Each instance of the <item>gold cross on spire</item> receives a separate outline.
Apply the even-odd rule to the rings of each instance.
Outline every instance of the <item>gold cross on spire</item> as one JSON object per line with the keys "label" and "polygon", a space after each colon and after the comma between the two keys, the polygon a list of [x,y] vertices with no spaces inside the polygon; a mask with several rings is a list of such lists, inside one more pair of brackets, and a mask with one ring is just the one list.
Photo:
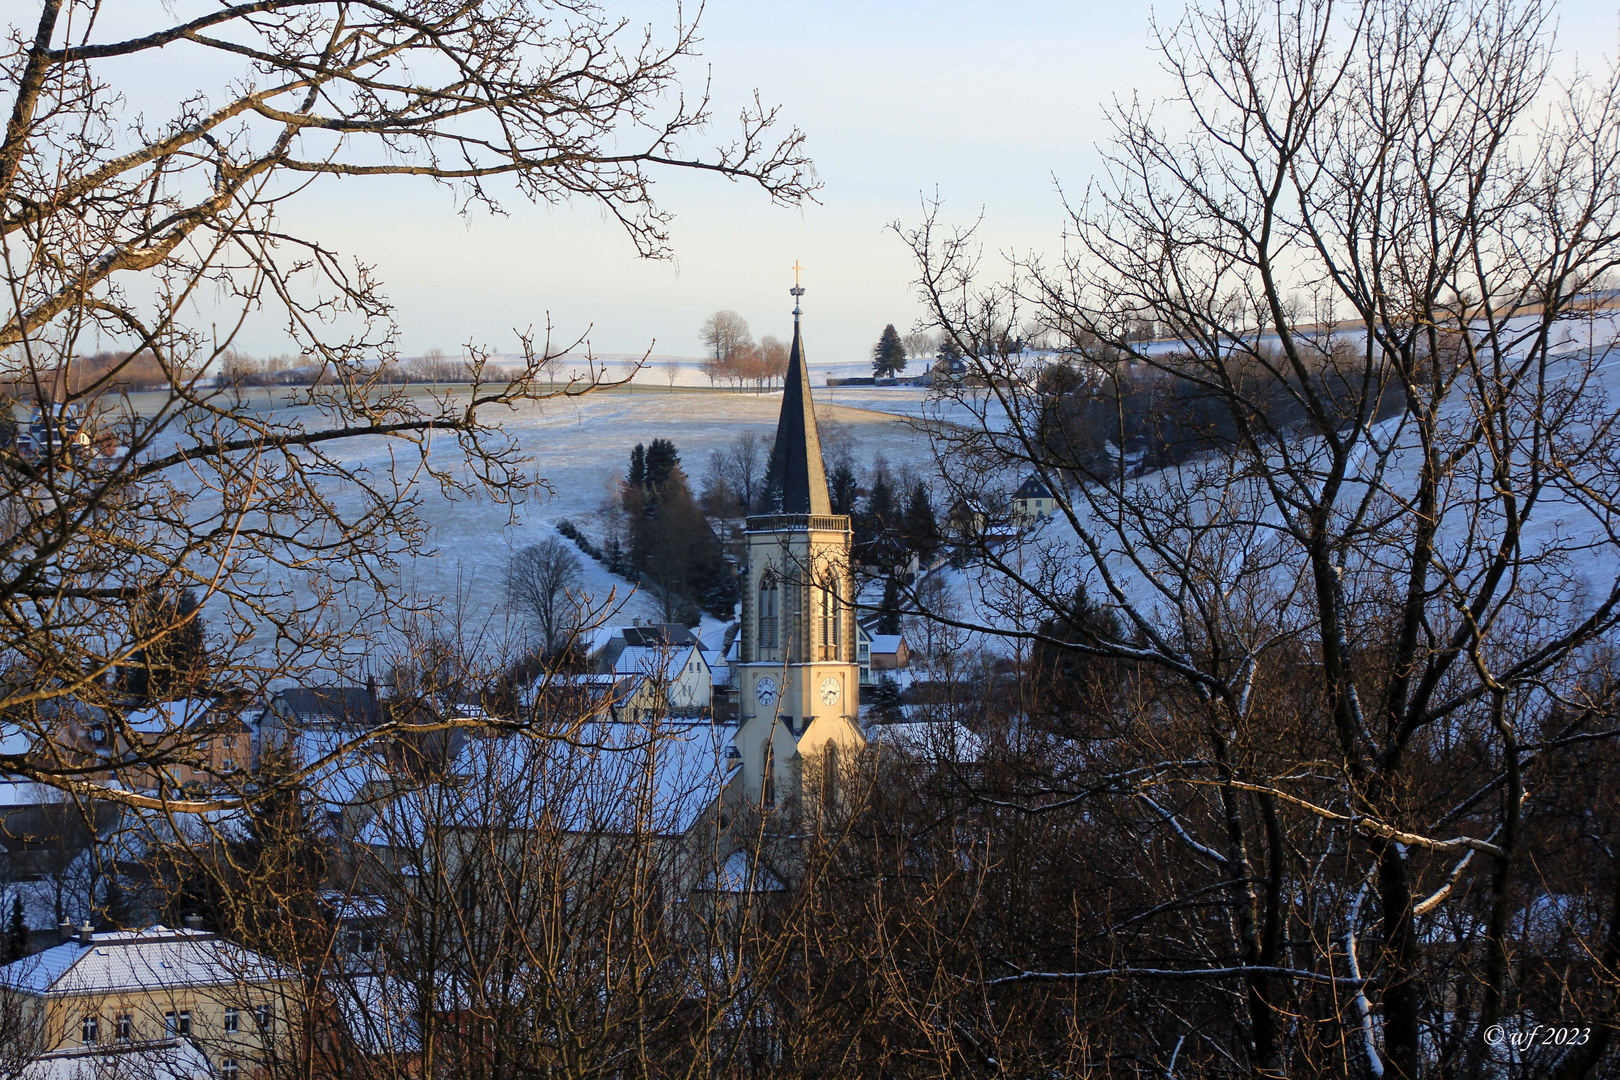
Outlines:
{"label": "gold cross on spire", "polygon": [[800,283],[800,276],[801,268],[797,259],[794,266],[795,276],[795,285],[789,292],[794,298],[795,302],[795,306],[792,313],[796,324],[801,313],[799,305],[799,299],[806,292]]}

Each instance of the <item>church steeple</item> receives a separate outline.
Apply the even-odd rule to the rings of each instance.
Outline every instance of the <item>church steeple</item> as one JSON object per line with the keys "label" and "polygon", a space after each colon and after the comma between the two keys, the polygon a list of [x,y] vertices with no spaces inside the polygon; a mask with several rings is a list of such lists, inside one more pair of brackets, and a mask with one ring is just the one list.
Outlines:
{"label": "church steeple", "polygon": [[799,299],[805,291],[798,283],[796,266],[796,283],[790,294],[795,297],[793,337],[781,411],[767,479],[768,496],[772,511],[782,514],[831,515],[831,505],[814,413],[809,374],[801,341]]}

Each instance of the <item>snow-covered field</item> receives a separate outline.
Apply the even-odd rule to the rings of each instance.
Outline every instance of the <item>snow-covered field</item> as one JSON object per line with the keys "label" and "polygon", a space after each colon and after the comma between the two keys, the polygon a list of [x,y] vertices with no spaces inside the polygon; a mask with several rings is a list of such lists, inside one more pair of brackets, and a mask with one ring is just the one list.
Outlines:
{"label": "snow-covered field", "polygon": [[[420,516],[430,524],[429,553],[401,570],[399,585],[416,596],[438,598],[463,633],[503,634],[521,629],[508,620],[504,590],[504,570],[513,551],[556,534],[555,524],[566,518],[600,540],[605,526],[605,510],[635,444],[665,438],[674,442],[695,491],[700,491],[711,453],[747,430],[755,432],[768,444],[775,431],[782,394],[639,386],[527,405],[499,419],[500,427],[530,457],[530,474],[544,480],[544,492],[510,506],[487,499],[451,501],[431,482],[415,486]],[[815,389],[817,414],[837,440],[845,440],[858,471],[864,473],[881,456],[897,472],[925,467],[928,456],[927,439],[901,418],[921,411],[922,391],[898,389],[893,392],[907,407],[884,411],[828,399],[826,389]],[[583,555],[585,590],[601,603],[612,593],[621,605],[619,620],[657,615],[655,602]],[[378,438],[346,443],[340,451],[345,464],[385,473],[397,448]],[[319,421],[264,394],[253,403],[285,420],[299,418],[318,427]],[[432,449],[432,460],[449,468],[458,460],[459,448],[447,438]],[[357,498],[336,490],[331,496],[345,510],[359,510]]]}
{"label": "snow-covered field", "polygon": [[[513,509],[514,521],[507,521],[507,507],[443,503],[436,491],[427,493],[424,513],[434,524],[435,557],[418,561],[412,585],[424,592],[449,597],[460,588],[471,597],[480,618],[500,610],[504,567],[512,551],[552,534],[554,523],[565,518],[598,535],[601,517],[635,444],[665,438],[674,442],[694,488],[699,490],[710,452],[749,430],[768,440],[774,436],[781,393],[606,393],[572,401],[543,404],[512,416],[501,425],[533,457],[535,473],[546,480],[551,494]],[[895,467],[923,465],[928,450],[924,437],[892,416],[817,402],[818,416],[847,426],[856,461],[868,464],[881,454]],[[616,586],[623,597],[627,585],[588,560],[586,587],[600,597]],[[624,614],[650,616],[656,613],[649,597],[631,597]]]}

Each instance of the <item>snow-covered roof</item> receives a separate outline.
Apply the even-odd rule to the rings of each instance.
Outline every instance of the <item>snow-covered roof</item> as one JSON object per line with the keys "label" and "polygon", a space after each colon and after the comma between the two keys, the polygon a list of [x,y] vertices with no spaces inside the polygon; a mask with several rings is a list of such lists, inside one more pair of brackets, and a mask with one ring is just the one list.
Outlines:
{"label": "snow-covered roof", "polygon": [[1019,499],[1032,499],[1036,498],[1047,499],[1053,498],[1053,494],[1046,484],[1037,476],[1032,474],[1025,479],[1015,493],[1014,498]]}
{"label": "snow-covered roof", "polygon": [[898,653],[903,641],[903,635],[897,634],[872,634],[870,637],[872,653]]}
{"label": "snow-covered roof", "polygon": [[203,723],[217,703],[211,698],[187,698],[168,702],[158,703],[146,708],[128,712],[125,721],[130,729],[138,733],[148,735],[159,735],[189,728]]}
{"label": "snow-covered roof", "polygon": [[739,850],[732,853],[721,866],[703,876],[697,888],[701,890],[736,894],[750,892],[781,892],[786,888],[779,879],[756,860],[750,860],[746,852]]}
{"label": "snow-covered roof", "polygon": [[663,647],[657,646],[627,645],[615,660],[614,671],[620,675],[631,675],[642,674],[656,679],[667,680],[678,677],[695,654],[702,657],[694,646]]}
{"label": "snow-covered roof", "polygon": [[345,723],[373,726],[380,718],[380,707],[375,690],[369,686],[347,685],[290,686],[275,693],[275,702],[291,714],[300,724]]}
{"label": "snow-covered roof", "polygon": [[368,1055],[411,1054],[421,1050],[421,1030],[418,1022],[415,987],[407,981],[369,974],[329,980],[328,993],[346,1032],[356,1048]]}
{"label": "snow-covered roof", "polygon": [[17,1080],[108,1080],[119,1077],[139,1078],[143,1080],[212,1080],[219,1075],[203,1050],[190,1039],[175,1038],[134,1043],[113,1043],[65,1048],[35,1057],[16,1074]]}
{"label": "snow-covered roof", "polygon": [[156,925],[140,931],[116,931],[93,934],[88,945],[74,940],[0,967],[0,983],[23,993],[35,995],[79,994],[257,984],[292,978],[293,974],[269,959],[202,931]]}
{"label": "snow-covered roof", "polygon": [[67,797],[60,789],[28,780],[13,779],[0,781],[0,808],[22,807],[65,802]]}
{"label": "snow-covered roof", "polygon": [[685,625],[664,623],[619,628],[616,632],[623,637],[627,647],[672,647],[695,646],[700,644],[699,640]]}
{"label": "snow-covered roof", "polygon": [[639,690],[645,676],[608,673],[583,674],[550,673],[542,675],[520,693],[519,702],[525,709],[540,704],[560,705],[577,703],[586,709],[597,711],[623,703]]}
{"label": "snow-covered roof", "polygon": [[730,685],[730,666],[718,650],[704,650],[703,655],[704,662],[708,666],[712,685],[718,688],[722,688]]}
{"label": "snow-covered roof", "polygon": [[[22,900],[23,921],[26,928],[36,930],[50,929],[54,931],[58,921],[57,904],[60,899],[56,893],[58,882],[43,878],[13,882],[0,888],[0,921],[10,921],[16,899]],[[63,904],[63,913],[76,920],[86,913],[72,905]]]}
{"label": "snow-covered roof", "polygon": [[175,846],[206,847],[221,841],[241,841],[251,836],[251,817],[243,808],[204,811],[200,813],[168,813],[159,809],[139,807],[125,809],[119,826],[104,843],[119,861],[138,862],[148,857],[152,849]]}
{"label": "snow-covered roof", "polygon": [[981,758],[984,746],[980,737],[957,721],[922,720],[873,725],[866,729],[867,739],[883,746],[892,747],[912,756],[956,763],[974,762]]}
{"label": "snow-covered roof", "polygon": [[664,835],[684,834],[716,799],[738,763],[727,754],[735,727],[704,722],[652,721],[587,721],[547,739],[516,735],[470,740],[455,760],[454,781],[402,793],[361,829],[355,840],[377,848],[414,847],[426,836],[429,821],[455,828],[525,828],[525,822],[545,820],[548,828],[581,833],[612,833],[641,829]]}
{"label": "snow-covered roof", "polygon": [[0,723],[0,753],[18,755],[26,754],[32,749],[34,738],[31,732],[13,723]]}

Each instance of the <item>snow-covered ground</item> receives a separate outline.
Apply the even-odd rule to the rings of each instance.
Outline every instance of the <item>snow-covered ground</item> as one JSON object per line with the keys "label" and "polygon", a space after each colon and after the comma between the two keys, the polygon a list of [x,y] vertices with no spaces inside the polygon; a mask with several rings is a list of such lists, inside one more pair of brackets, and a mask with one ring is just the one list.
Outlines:
{"label": "snow-covered ground", "polygon": [[[1129,498],[1139,512],[1110,522],[1073,491],[1077,516],[1102,557],[1093,557],[1065,519],[1050,520],[1005,549],[1002,557],[1061,597],[1083,582],[1094,601],[1127,603],[1161,627],[1207,612],[1232,625],[1278,626],[1309,618],[1311,585],[1297,544],[1288,536],[1279,511],[1258,477],[1216,454],[1128,481]],[[1516,552],[1519,606],[1506,607],[1491,636],[1510,650],[1589,613],[1620,582],[1620,519],[1604,503],[1612,495],[1620,456],[1609,436],[1598,435],[1591,452],[1581,447],[1598,425],[1620,412],[1620,355],[1592,357],[1585,334],[1574,332],[1547,370],[1549,413],[1556,407],[1571,410],[1562,439],[1570,475],[1541,475],[1546,484],[1533,504],[1521,494],[1530,481],[1527,462],[1514,460],[1515,486],[1522,488],[1517,512],[1526,515]],[[1477,581],[1506,530],[1484,450],[1462,462],[1442,489],[1436,542],[1442,567],[1465,592]],[[1392,512],[1415,491],[1421,462],[1414,433],[1397,418],[1371,425],[1338,502],[1342,514],[1364,497]],[[1032,630],[1047,613],[1019,603],[1001,575],[974,567],[939,571],[939,594],[968,619],[1008,629]],[[1392,518],[1381,545],[1362,539],[1341,569],[1347,584],[1373,592],[1390,571],[1399,576],[1409,551],[1412,514]],[[1459,441],[1475,420],[1471,387],[1458,386],[1441,411],[1446,438]],[[1527,384],[1513,421],[1522,439],[1532,410]],[[1288,448],[1296,461],[1319,456],[1321,444],[1305,438]],[[1005,652],[1012,644],[989,640],[987,646]],[[1558,402],[1559,388],[1567,388],[1574,398]],[[1579,494],[1577,485],[1586,483],[1594,494]],[[1612,322],[1604,340],[1615,340]]]}
{"label": "snow-covered ground", "polygon": [[[566,518],[600,541],[606,528],[606,509],[634,445],[665,437],[675,444],[695,492],[700,490],[711,452],[750,430],[767,443],[774,437],[782,392],[755,393],[640,386],[527,405],[500,418],[500,428],[531,458],[530,473],[544,480],[545,492],[510,506],[486,499],[451,501],[431,482],[415,486],[419,515],[430,524],[430,552],[402,569],[399,584],[416,595],[441,599],[448,618],[467,632],[500,638],[521,631],[505,610],[504,570],[513,551],[556,534],[555,524]],[[916,404],[904,410],[877,410],[826,398],[825,389],[814,390],[819,418],[831,426],[835,441],[846,441],[858,471],[864,472],[881,456],[897,471],[926,466],[928,440],[901,417],[921,409],[921,391],[898,391],[896,395]],[[583,555],[584,589],[602,604],[611,594],[620,606],[616,621],[658,615],[654,600]],[[390,453],[399,449],[378,438],[346,443],[339,452],[345,464],[382,473],[390,468]],[[254,404],[284,419],[301,418],[315,426],[319,420],[275,402],[286,396],[262,394]],[[432,448],[431,459],[448,467],[456,462],[460,450],[447,438]],[[357,496],[334,490],[331,497],[348,512],[360,509]],[[195,505],[203,513],[206,497]]]}

